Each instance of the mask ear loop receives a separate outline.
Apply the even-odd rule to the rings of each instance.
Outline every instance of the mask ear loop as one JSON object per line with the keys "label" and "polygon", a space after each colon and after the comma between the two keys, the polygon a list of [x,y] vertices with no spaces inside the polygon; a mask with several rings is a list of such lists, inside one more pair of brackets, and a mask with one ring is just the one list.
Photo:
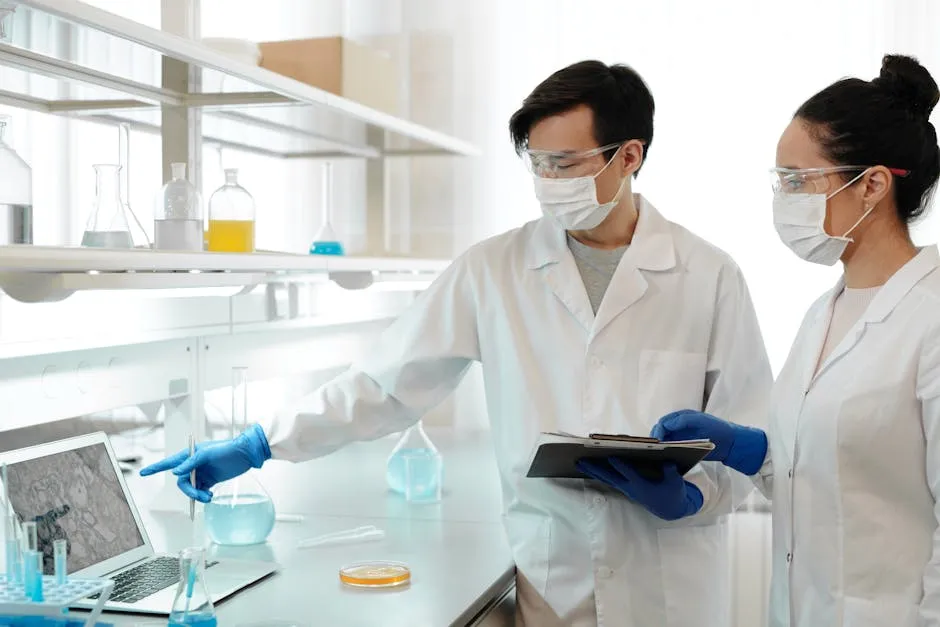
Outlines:
{"label": "mask ear loop", "polygon": [[[871,213],[874,209],[876,205],[872,205],[866,209],[866,210],[858,220],[843,235],[837,238],[853,242],[853,239],[848,237]],[[872,168],[866,168],[865,170],[826,197],[827,202],[829,200],[842,191],[846,189],[855,183],[867,173]]]}

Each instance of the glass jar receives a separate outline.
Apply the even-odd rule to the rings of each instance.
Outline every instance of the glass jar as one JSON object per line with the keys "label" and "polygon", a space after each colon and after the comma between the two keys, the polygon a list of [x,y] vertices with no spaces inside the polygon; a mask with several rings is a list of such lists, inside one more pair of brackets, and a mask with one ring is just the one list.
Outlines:
{"label": "glass jar", "polygon": [[186,163],[181,163],[171,163],[172,179],[164,185],[157,197],[154,219],[155,248],[162,250],[203,251],[203,219],[201,194],[186,178]]}
{"label": "glass jar", "polygon": [[225,169],[225,183],[211,195],[209,202],[208,250],[216,252],[253,252],[255,245],[255,206],[252,196],[237,182],[237,169]]}

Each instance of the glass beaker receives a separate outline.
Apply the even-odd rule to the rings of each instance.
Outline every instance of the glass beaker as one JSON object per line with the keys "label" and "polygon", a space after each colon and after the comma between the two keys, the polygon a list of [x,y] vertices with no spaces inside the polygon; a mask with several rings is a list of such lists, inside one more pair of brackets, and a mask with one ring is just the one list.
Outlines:
{"label": "glass beaker", "polygon": [[12,149],[8,142],[10,116],[0,116],[0,244],[33,244],[32,177],[31,167]]}
{"label": "glass beaker", "polygon": [[161,189],[157,197],[154,216],[155,248],[163,250],[203,251],[203,222],[201,193],[186,179],[186,163],[171,163],[172,177]]}
{"label": "glass beaker", "polygon": [[169,618],[168,625],[172,627],[186,626],[195,627],[215,627],[217,623],[214,607],[211,600],[205,580],[205,549],[195,547],[182,550],[179,555],[180,573],[180,579]]}
{"label": "glass beaker", "polygon": [[237,181],[237,169],[225,169],[225,183],[211,195],[209,201],[208,250],[218,252],[253,252],[255,245],[255,205],[252,197]]}
{"label": "glass beaker", "polygon": [[310,254],[329,255],[344,255],[344,248],[337,238],[331,224],[332,196],[332,163],[326,161],[323,166],[322,197],[323,220],[320,228],[315,237],[310,249]]}
{"label": "glass beaker", "polygon": [[[275,511],[273,503],[267,493],[254,475],[254,470],[214,486],[212,499],[205,507],[204,511],[207,534],[214,543],[221,545],[250,545],[264,542],[273,529],[275,522]],[[232,393],[232,426],[231,435],[233,439],[247,428],[247,399],[248,385],[247,368],[236,366],[233,370]]]}
{"label": "glass beaker", "polygon": [[404,432],[388,458],[386,478],[389,488],[393,491],[406,496],[410,502],[435,502],[439,500],[443,481],[443,460],[438,451],[424,430],[420,421]]}
{"label": "glass beaker", "polygon": [[94,166],[96,174],[96,194],[95,201],[84,232],[81,245],[86,247],[107,248],[134,248],[124,204],[120,196],[120,174],[121,166],[112,164],[99,164]]}

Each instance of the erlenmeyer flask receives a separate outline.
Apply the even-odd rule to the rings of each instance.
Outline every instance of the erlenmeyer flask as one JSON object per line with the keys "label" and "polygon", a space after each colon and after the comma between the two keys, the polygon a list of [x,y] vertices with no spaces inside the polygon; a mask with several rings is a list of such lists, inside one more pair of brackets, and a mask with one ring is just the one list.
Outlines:
{"label": "erlenmeyer flask", "polygon": [[[253,470],[238,477],[219,484],[212,489],[213,495],[211,502],[205,505],[205,521],[207,534],[214,543],[221,545],[250,545],[264,542],[274,527],[275,519],[275,509],[272,501],[255,476]],[[247,428],[247,368],[237,366],[233,371],[232,398],[232,439]]]}
{"label": "erlenmeyer flask", "polygon": [[124,205],[120,196],[120,165],[100,164],[93,166],[96,173],[96,198],[83,235],[81,245],[86,247],[109,248],[134,248]]}
{"label": "erlenmeyer flask", "polygon": [[405,495],[408,500],[414,502],[435,502],[440,500],[443,477],[443,462],[442,457],[425,432],[420,421],[403,433],[387,460],[387,483],[392,491]]}
{"label": "erlenmeyer flask", "polygon": [[332,195],[332,163],[326,162],[323,167],[322,194],[322,201],[323,219],[321,227],[315,237],[310,249],[310,254],[329,255],[344,255],[344,247],[338,239],[331,225]]}
{"label": "erlenmeyer flask", "polygon": [[168,625],[172,627],[188,626],[195,627],[215,627],[217,623],[215,612],[207,587],[205,579],[205,550],[201,548],[187,548],[179,553],[180,573],[180,579],[169,618]]}

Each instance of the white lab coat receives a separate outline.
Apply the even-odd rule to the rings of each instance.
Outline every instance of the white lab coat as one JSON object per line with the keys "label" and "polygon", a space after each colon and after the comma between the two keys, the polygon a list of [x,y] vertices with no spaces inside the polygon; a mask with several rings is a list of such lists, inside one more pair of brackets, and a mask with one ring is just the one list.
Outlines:
{"label": "white lab coat", "polygon": [[774,627],[940,627],[940,538],[937,534],[937,496],[940,490],[940,274],[937,247],[925,248],[886,283],[860,319],[813,376],[828,330],[834,298],[844,289],[841,282],[811,307],[773,390],[768,456],[755,482],[773,499],[773,567],[769,623]]}
{"label": "white lab coat", "polygon": [[295,406],[280,413],[268,432],[273,456],[297,461],[327,453],[353,440],[376,438],[405,429],[451,392],[473,360],[482,363],[488,411],[504,493],[504,522],[517,566],[531,585],[519,587],[519,595],[536,593],[545,599],[519,599],[523,607],[543,609],[523,617],[529,627],[557,625],[637,627],[730,626],[730,595],[726,516],[754,485],[716,463],[706,462],[688,475],[704,493],[704,508],[697,516],[665,523],[618,493],[581,480],[552,481],[526,478],[527,464],[539,431],[600,432],[646,434],[664,413],[683,408],[704,409],[750,425],[764,418],[772,377],[753,308],[741,273],[727,255],[664,218],[639,196],[638,226],[595,317],[563,231],[544,218],[476,245],[454,262],[389,329],[364,361]]}

